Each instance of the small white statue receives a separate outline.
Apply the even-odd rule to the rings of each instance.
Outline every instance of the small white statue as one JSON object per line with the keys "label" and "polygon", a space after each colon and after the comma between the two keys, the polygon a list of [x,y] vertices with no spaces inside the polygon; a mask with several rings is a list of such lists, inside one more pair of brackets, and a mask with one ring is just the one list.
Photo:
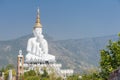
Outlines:
{"label": "small white statue", "polygon": [[26,56],[26,61],[32,61],[30,60],[36,61],[37,59],[37,61],[41,60],[46,61],[51,61],[49,60],[54,61],[55,61],[55,56],[48,54],[48,44],[46,40],[45,40],[43,35],[42,32],[42,25],[40,23],[39,12],[39,8],[38,11],[37,18],[35,26],[33,30],[34,37],[30,38],[28,41],[27,48],[27,52],[28,52]]}

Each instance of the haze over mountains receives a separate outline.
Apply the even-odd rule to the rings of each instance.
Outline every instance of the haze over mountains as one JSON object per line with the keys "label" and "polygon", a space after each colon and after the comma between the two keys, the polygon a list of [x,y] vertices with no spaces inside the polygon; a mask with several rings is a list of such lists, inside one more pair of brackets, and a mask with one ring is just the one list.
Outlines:
{"label": "haze over mountains", "polygon": [[[108,44],[108,40],[113,40],[113,41],[118,39],[118,36],[116,35],[101,37],[90,38],[78,39],[59,40],[56,41],[51,37],[46,34],[43,35],[45,35],[45,39],[48,41],[49,49],[49,54],[52,54],[56,56],[57,62],[57,63],[61,63],[63,64],[63,68],[71,68],[75,70],[75,72],[77,72],[79,73],[80,71],[95,67],[99,66],[100,53],[99,50],[104,49],[107,44]],[[27,44],[27,40],[31,37],[32,37],[32,34],[31,34],[24,36],[17,39],[5,41],[0,41],[0,67],[4,66],[8,64],[14,64],[16,67],[17,61],[17,56],[20,49],[22,50],[24,55],[27,54],[26,49]]]}

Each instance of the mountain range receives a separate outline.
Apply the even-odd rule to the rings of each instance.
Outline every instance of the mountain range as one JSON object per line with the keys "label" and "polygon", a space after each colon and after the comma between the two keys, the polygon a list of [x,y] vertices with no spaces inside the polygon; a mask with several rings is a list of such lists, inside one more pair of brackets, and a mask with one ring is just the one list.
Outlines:
{"label": "mountain range", "polygon": [[[109,40],[113,40],[114,41],[118,39],[117,35],[106,36],[102,37],[87,38],[81,39],[76,39],[60,40],[53,40],[55,39],[46,34],[43,35],[45,35],[45,39],[48,41],[49,49],[49,54],[55,55],[56,57],[57,63],[62,63],[63,67],[63,69],[66,68],[74,69],[76,73],[80,73],[82,71],[87,70],[91,68],[94,68],[99,67],[100,54],[100,50],[103,49],[105,49],[105,47],[108,43]],[[23,52],[24,57],[27,53],[26,51],[27,43],[28,39],[34,35],[30,34],[29,35],[23,36],[19,38],[13,40],[1,41],[0,42],[0,67],[6,66],[8,64],[14,64],[16,67],[17,63],[17,56],[19,52],[20,48]]]}

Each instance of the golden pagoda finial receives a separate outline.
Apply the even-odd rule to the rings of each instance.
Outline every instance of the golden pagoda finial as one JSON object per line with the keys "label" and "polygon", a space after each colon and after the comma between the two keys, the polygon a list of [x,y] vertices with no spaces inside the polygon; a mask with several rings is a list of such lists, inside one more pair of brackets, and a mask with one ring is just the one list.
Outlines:
{"label": "golden pagoda finial", "polygon": [[42,28],[42,26],[40,22],[40,17],[39,13],[40,15],[39,9],[38,7],[37,12],[37,16],[34,28]]}

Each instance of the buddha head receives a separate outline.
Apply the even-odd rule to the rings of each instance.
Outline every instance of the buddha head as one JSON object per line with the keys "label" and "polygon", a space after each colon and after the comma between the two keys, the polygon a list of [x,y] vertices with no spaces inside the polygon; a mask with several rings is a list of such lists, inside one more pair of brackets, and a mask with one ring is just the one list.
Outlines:
{"label": "buddha head", "polygon": [[34,36],[36,37],[40,37],[41,34],[42,36],[42,28],[34,28],[33,31]]}

